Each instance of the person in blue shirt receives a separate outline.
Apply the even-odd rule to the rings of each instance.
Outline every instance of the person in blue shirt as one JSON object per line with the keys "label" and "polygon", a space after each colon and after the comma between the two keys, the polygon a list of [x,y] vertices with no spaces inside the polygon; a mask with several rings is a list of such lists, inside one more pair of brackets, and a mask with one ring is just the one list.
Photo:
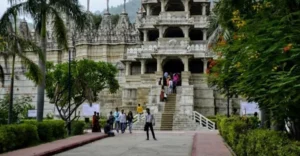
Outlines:
{"label": "person in blue shirt", "polygon": [[120,125],[120,111],[119,113],[118,108],[117,106],[115,110],[116,110],[114,113],[115,124],[115,128],[117,132],[118,133],[119,133]]}

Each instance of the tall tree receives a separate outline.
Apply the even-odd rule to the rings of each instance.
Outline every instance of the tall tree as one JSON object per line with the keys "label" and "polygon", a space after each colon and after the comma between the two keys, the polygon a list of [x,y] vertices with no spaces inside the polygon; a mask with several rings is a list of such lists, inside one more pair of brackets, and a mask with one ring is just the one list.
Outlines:
{"label": "tall tree", "polygon": [[[2,86],[4,86],[5,76],[4,70],[1,64],[0,66],[0,81]],[[6,43],[3,38],[3,37],[0,36],[0,51],[4,51],[4,46],[5,48]]]}
{"label": "tall tree", "polygon": [[42,69],[43,81],[38,85],[37,106],[37,120],[42,122],[43,118],[44,103],[45,87],[45,78],[46,66],[43,60],[46,60],[47,36],[46,38],[48,28],[46,26],[49,21],[53,22],[52,28],[58,44],[60,48],[64,50],[68,50],[67,32],[65,26],[63,17],[67,17],[68,19],[72,19],[76,24],[81,31],[84,26],[85,15],[82,11],[82,7],[77,0],[29,0],[25,1],[21,0],[8,0],[13,6],[8,9],[4,15],[5,16],[12,14],[17,11],[19,13],[26,14],[30,15],[33,19],[35,24],[35,28],[40,38],[40,45],[44,54],[42,59],[39,60],[39,64],[41,71]]}
{"label": "tall tree", "polygon": [[115,66],[109,63],[101,62],[95,62],[91,60],[82,60],[78,61],[72,61],[71,66],[72,73],[71,79],[73,83],[71,85],[72,92],[71,95],[71,103],[70,108],[68,104],[69,96],[67,91],[69,87],[68,80],[69,82],[69,74],[68,76],[69,68],[69,64],[67,63],[59,64],[55,66],[49,63],[47,67],[47,71],[46,84],[47,95],[53,104],[54,103],[59,113],[61,118],[66,121],[68,120],[69,116],[73,118],[70,120],[74,120],[77,117],[72,115],[77,109],[80,106],[86,101],[90,103],[98,100],[98,94],[104,89],[109,89],[110,93],[115,93],[119,88],[118,82],[115,77],[118,71]]}
{"label": "tall tree", "polygon": [[[300,117],[299,113],[300,109],[299,105],[300,99],[298,95],[300,88],[300,70],[299,65],[300,54],[299,56],[300,49],[299,45],[300,41],[299,37],[300,17],[300,0],[291,0],[287,1],[277,0],[257,0],[259,1],[245,0],[238,1],[232,0],[221,0],[218,4],[216,10],[219,15],[218,21],[222,27],[229,29],[231,32],[231,39],[226,42],[226,44],[221,46],[218,45],[214,48],[223,55],[218,62],[224,61],[223,65],[213,67],[211,74],[219,73],[220,77],[228,77],[234,80],[233,87],[240,95],[244,95],[248,100],[257,102],[261,108],[270,112],[273,122],[276,122],[274,129],[279,130],[284,130],[284,122],[288,122],[289,132],[293,138],[300,140]],[[222,71],[226,64],[232,72],[227,73]],[[223,79],[216,79],[221,81]]]}
{"label": "tall tree", "polygon": [[14,92],[15,67],[16,59],[16,57],[20,59],[22,64],[28,69],[28,73],[27,74],[28,78],[32,80],[37,84],[41,84],[43,80],[42,73],[38,66],[31,59],[26,56],[25,52],[28,51],[33,53],[37,55],[41,61],[41,62],[45,62],[41,49],[34,43],[27,39],[23,38],[18,34],[17,27],[17,15],[15,11],[14,13],[9,15],[5,14],[0,20],[0,27],[3,29],[0,31],[0,35],[3,36],[3,41],[4,39],[5,43],[0,54],[3,58],[7,59],[11,58],[12,60],[11,67],[10,94],[9,103],[8,120],[8,124],[12,124],[12,119]]}

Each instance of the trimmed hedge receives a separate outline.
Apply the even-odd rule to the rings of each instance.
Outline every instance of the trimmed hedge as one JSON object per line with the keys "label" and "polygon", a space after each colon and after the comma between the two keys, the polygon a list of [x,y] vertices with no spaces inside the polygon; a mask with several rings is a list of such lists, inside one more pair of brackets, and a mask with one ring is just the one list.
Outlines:
{"label": "trimmed hedge", "polygon": [[36,125],[37,127],[38,135],[41,142],[47,142],[63,138],[66,136],[66,132],[65,125],[64,121],[60,120],[45,120],[42,122],[38,122],[34,120],[24,120],[23,123],[28,124]]}
{"label": "trimmed hedge", "polygon": [[71,124],[71,134],[74,135],[80,135],[84,133],[85,123],[84,121],[73,121]]}
{"label": "trimmed hedge", "polygon": [[285,133],[264,129],[258,129],[257,126],[256,120],[250,118],[230,117],[232,118],[220,117],[220,115],[217,119],[217,123],[219,128],[220,133],[224,139],[231,147],[235,152],[237,156],[300,156],[300,149],[299,142],[291,141]]}
{"label": "trimmed hedge", "polygon": [[0,153],[6,152],[12,150],[18,149],[34,145],[39,143],[39,139],[38,135],[37,128],[35,125],[25,124],[21,124],[19,125],[9,125],[1,126],[0,129]]}

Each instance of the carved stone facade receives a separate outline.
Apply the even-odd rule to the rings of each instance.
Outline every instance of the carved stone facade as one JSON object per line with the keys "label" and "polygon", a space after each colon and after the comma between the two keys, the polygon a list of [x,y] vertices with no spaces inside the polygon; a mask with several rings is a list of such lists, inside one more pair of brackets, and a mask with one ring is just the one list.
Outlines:
{"label": "carved stone facade", "polygon": [[[161,87],[158,83],[164,72],[175,72],[181,74],[182,85],[177,87],[176,106],[176,110],[175,121],[180,121],[179,117],[185,114],[191,115],[193,111],[197,111],[206,116],[211,116],[219,113],[226,114],[226,100],[222,97],[217,95],[214,89],[208,87],[205,76],[205,72],[207,68],[207,61],[215,56],[207,48],[207,35],[209,8],[213,6],[205,0],[142,0],[142,7],[137,14],[136,24],[131,24],[125,10],[120,16],[119,20],[116,25],[112,25],[111,16],[108,11],[103,16],[102,21],[98,30],[87,29],[82,33],[77,32],[72,23],[66,22],[69,29],[70,45],[75,46],[76,51],[72,55],[72,59],[91,59],[97,61],[103,61],[115,64],[119,71],[117,78],[121,86],[120,90],[115,94],[110,94],[107,90],[100,93],[98,102],[101,106],[101,115],[105,116],[116,107],[135,112],[137,104],[150,108],[155,113],[160,115],[164,107],[164,102],[160,102],[159,98]],[[47,34],[48,45],[47,60],[55,63],[59,63],[68,61],[68,52],[60,50],[57,46],[51,28],[51,20],[47,22],[49,28]],[[21,78],[15,82],[16,96],[20,95],[27,94],[33,97],[33,104],[36,104],[36,87],[28,80],[23,76],[23,72],[20,71]],[[25,21],[21,23],[21,33],[27,37],[36,38],[34,32],[30,32]],[[54,107],[46,99],[45,113],[54,111]],[[2,89],[0,94],[4,95],[8,89]],[[6,81],[6,87],[9,87],[9,81]],[[36,62],[37,60],[36,56],[32,55]],[[5,60],[0,60],[3,65]],[[6,80],[10,80],[8,76]]]}

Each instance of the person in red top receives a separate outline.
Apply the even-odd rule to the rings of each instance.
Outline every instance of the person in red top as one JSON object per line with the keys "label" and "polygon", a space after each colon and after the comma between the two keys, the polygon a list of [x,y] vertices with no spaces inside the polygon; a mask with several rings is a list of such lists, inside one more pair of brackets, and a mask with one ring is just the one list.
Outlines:
{"label": "person in red top", "polygon": [[92,132],[97,132],[97,114],[95,111],[94,114],[92,118]]}

